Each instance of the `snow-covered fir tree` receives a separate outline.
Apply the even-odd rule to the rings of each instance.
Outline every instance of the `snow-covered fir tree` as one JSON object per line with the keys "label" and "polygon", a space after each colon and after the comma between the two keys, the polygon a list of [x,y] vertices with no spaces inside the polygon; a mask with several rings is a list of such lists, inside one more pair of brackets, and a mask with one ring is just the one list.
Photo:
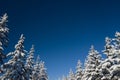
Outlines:
{"label": "snow-covered fir tree", "polygon": [[110,72],[110,68],[113,64],[115,56],[114,52],[115,50],[114,44],[113,46],[111,43],[112,41],[113,40],[108,37],[105,38],[106,45],[105,46],[105,50],[103,51],[105,55],[106,53],[107,58],[103,61],[102,62],[100,65],[100,70],[102,74],[102,78],[100,79],[105,80],[111,80],[110,76],[111,76]]}
{"label": "snow-covered fir tree", "polygon": [[75,80],[75,75],[72,70],[71,68],[68,76],[68,80]]}
{"label": "snow-covered fir tree", "polygon": [[97,66],[99,66],[101,62],[101,57],[97,50],[94,49],[94,46],[91,46],[89,53],[85,62],[85,68],[83,74],[85,75],[83,75],[81,80],[97,80],[97,79],[99,75],[99,74],[100,73],[96,72]]}
{"label": "snow-covered fir tree", "polygon": [[43,61],[40,61],[40,57],[38,55],[36,61],[36,62],[34,66],[34,69],[32,75],[32,80],[48,80],[48,76],[46,70],[45,65]]}
{"label": "snow-covered fir tree", "polygon": [[64,80],[68,80],[68,78],[66,77],[64,77]]}
{"label": "snow-covered fir tree", "polygon": [[3,49],[4,51],[3,47],[6,47],[8,43],[8,37],[9,29],[7,28],[7,24],[5,24],[9,21],[7,19],[8,17],[6,13],[0,18],[0,64],[3,64],[3,59],[6,58],[5,53],[3,53]]}
{"label": "snow-covered fir tree", "polygon": [[25,66],[26,72],[27,70],[26,76],[28,80],[32,80],[32,74],[34,62],[34,46],[33,44],[29,52],[28,56],[26,60],[26,64]]}
{"label": "snow-covered fir tree", "polygon": [[41,61],[40,64],[40,80],[48,80],[47,71],[46,73],[47,68],[46,70],[45,65],[43,61]]}
{"label": "snow-covered fir tree", "polygon": [[32,73],[32,80],[40,80],[40,58],[41,57],[37,56],[36,63],[34,65],[34,69]]}
{"label": "snow-covered fir tree", "polygon": [[111,79],[115,80],[116,79],[120,79],[120,32],[116,32],[115,37],[113,40],[113,45],[114,43],[115,49],[113,51],[115,55],[114,56],[114,63],[112,64],[114,64],[110,69],[110,74],[112,74],[111,77]]}
{"label": "snow-covered fir tree", "polygon": [[18,42],[15,46],[15,51],[14,52],[10,52],[7,56],[10,56],[12,58],[1,67],[6,70],[5,74],[3,74],[0,78],[0,80],[27,80],[26,76],[25,78],[26,69],[25,71],[25,66],[24,66],[26,59],[25,61],[26,57],[25,59],[26,51],[24,49],[24,41],[25,37],[22,35],[24,34],[22,34]]}
{"label": "snow-covered fir tree", "polygon": [[82,66],[80,60],[78,60],[76,70],[75,76],[76,80],[81,80],[81,79],[83,75]]}
{"label": "snow-covered fir tree", "polygon": [[107,58],[103,61],[101,65],[102,67],[101,66],[101,71],[103,75],[104,76],[100,79],[104,80],[108,79],[106,80],[116,80],[120,79],[120,33],[118,32],[116,32],[115,37],[116,38],[111,39],[107,37],[106,36],[106,41],[105,39],[106,43],[104,53],[105,55],[106,53]]}
{"label": "snow-covered fir tree", "polygon": [[63,74],[62,80],[68,80],[67,77],[66,78]]}

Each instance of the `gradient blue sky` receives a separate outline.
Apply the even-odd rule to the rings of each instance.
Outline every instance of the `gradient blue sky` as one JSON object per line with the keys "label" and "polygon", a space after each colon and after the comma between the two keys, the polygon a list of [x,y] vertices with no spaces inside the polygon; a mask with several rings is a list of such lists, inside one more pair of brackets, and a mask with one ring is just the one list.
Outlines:
{"label": "gradient blue sky", "polygon": [[26,36],[25,45],[26,50],[30,50],[29,49],[33,43],[35,46],[35,56],[39,54],[41,58],[46,64],[47,70],[50,80],[57,80],[57,78],[62,76],[63,74],[66,75],[69,71],[70,68],[73,68],[75,71],[75,67],[78,59],[80,59],[82,63],[83,63],[88,53],[90,46],[93,44],[97,50],[101,52],[104,48],[104,39],[106,36],[113,37],[115,32],[120,30],[120,1],[118,0],[0,0],[0,15],[3,15],[4,13],[8,13],[9,17],[8,28],[9,26],[10,32],[9,36],[10,42],[8,48],[6,49],[8,52],[14,50],[14,46],[17,42],[19,38],[22,33]]}

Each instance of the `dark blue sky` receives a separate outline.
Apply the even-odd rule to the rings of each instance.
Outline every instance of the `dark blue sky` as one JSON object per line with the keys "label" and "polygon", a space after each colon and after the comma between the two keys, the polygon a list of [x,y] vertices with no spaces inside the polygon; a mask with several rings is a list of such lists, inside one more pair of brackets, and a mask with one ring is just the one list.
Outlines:
{"label": "dark blue sky", "polygon": [[77,60],[80,59],[83,63],[88,53],[89,47],[93,44],[97,50],[101,52],[104,48],[104,39],[106,36],[113,37],[115,32],[120,30],[120,1],[118,0],[1,0],[0,3],[0,15],[3,15],[4,13],[8,13],[9,17],[8,28],[9,26],[10,32],[9,37],[10,41],[9,46],[7,50],[8,52],[14,50],[14,46],[17,42],[19,38],[22,33],[24,34],[26,38],[25,43],[25,47],[28,51],[32,44],[36,45],[35,46],[35,55],[39,54],[42,60],[44,60],[48,69],[48,72],[50,80],[57,80],[56,78],[63,75],[63,74],[67,74],[70,68],[75,68]]}

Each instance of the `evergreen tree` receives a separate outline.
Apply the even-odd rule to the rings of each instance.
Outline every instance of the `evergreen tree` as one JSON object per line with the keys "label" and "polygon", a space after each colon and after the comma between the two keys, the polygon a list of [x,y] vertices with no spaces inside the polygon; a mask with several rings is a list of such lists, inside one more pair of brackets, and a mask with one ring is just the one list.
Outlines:
{"label": "evergreen tree", "polygon": [[4,14],[2,18],[1,16],[0,23],[0,64],[3,64],[3,59],[6,58],[5,54],[3,52],[4,48],[3,50],[3,47],[6,47],[8,43],[8,37],[9,29],[7,28],[7,24],[6,23],[8,22],[7,18],[8,18],[7,14]]}
{"label": "evergreen tree", "polygon": [[82,67],[80,60],[78,60],[76,69],[76,73],[75,76],[76,80],[81,80],[82,76],[83,76]]}
{"label": "evergreen tree", "polygon": [[120,79],[120,33],[118,32],[116,32],[115,37],[116,38],[112,39],[113,41],[112,45],[113,43],[114,45],[112,52],[114,54],[112,58],[110,58],[112,63],[112,66],[110,68],[111,79],[113,80],[118,79]]}
{"label": "evergreen tree", "polygon": [[84,74],[82,78],[82,80],[96,80],[99,75],[99,74],[100,73],[96,72],[97,66],[99,66],[101,62],[101,57],[99,53],[98,54],[97,49],[96,51],[92,45],[91,48],[89,52],[89,55],[87,57],[87,61],[86,59],[84,73],[82,74]]}
{"label": "evergreen tree", "polygon": [[14,52],[10,52],[7,56],[10,56],[11,58],[8,62],[3,65],[2,68],[4,68],[6,71],[4,75],[3,73],[3,77],[2,75],[0,79],[3,80],[27,80],[25,76],[26,71],[25,70],[25,66],[24,65],[25,61],[26,57],[25,59],[26,51],[24,49],[24,41],[25,37],[22,35],[24,34],[22,34],[18,42],[15,46],[15,51]]}
{"label": "evergreen tree", "polygon": [[120,79],[120,32],[116,32],[115,37],[113,40],[113,43],[115,47],[115,51],[114,49],[113,51],[115,55],[114,56],[114,63],[112,64],[114,64],[110,69],[110,74],[112,74],[111,77],[113,80],[116,79]]}
{"label": "evergreen tree", "polygon": [[116,38],[111,39],[107,37],[106,36],[106,41],[105,39],[106,43],[104,53],[105,54],[107,55],[107,58],[103,61],[101,65],[102,67],[101,66],[101,71],[103,75],[102,79],[105,80],[105,79],[110,80],[116,80],[120,79],[120,33],[118,32],[116,32],[115,37]]}
{"label": "evergreen tree", "polygon": [[102,78],[100,79],[105,80],[111,80],[111,79],[110,75],[111,77],[110,71],[110,67],[115,64],[112,63],[114,63],[115,53],[114,54],[115,49],[114,45],[112,43],[112,39],[108,37],[105,38],[106,45],[105,46],[105,50],[103,51],[105,55],[106,53],[107,58],[103,61],[102,62],[100,65],[100,70],[102,74]]}
{"label": "evergreen tree", "polygon": [[66,78],[65,76],[64,80],[68,80],[67,76]]}
{"label": "evergreen tree", "polygon": [[73,69],[70,69],[69,76],[68,75],[68,80],[75,80],[75,75],[72,70]]}
{"label": "evergreen tree", "polygon": [[34,66],[34,69],[32,75],[32,80],[40,80],[40,58],[41,57],[37,56],[36,62]]}
{"label": "evergreen tree", "polygon": [[62,80],[68,80],[67,77],[66,78],[63,74]]}
{"label": "evergreen tree", "polygon": [[34,62],[34,45],[32,45],[32,46],[29,53],[27,58],[25,67],[27,71],[26,76],[28,80],[31,80],[32,78],[32,74]]}
{"label": "evergreen tree", "polygon": [[40,64],[40,80],[48,80],[47,72],[45,71],[48,69],[46,69],[43,61],[41,61]]}

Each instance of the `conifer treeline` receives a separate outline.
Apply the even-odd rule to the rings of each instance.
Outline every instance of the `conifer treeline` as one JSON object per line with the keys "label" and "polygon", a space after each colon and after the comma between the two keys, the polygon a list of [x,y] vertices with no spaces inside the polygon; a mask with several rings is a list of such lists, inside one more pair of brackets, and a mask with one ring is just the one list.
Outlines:
{"label": "conifer treeline", "polygon": [[[8,37],[9,29],[7,28],[7,24],[6,24],[8,20],[6,19],[8,18],[7,14],[4,14],[0,19],[0,80],[48,80],[48,78],[44,62],[39,59],[39,58],[38,56],[35,62],[34,57],[34,48],[33,44],[29,52],[26,51],[24,47],[24,42],[25,38],[23,34],[21,35],[19,41],[18,39],[18,43],[15,46],[15,50],[10,52],[7,54],[4,53],[4,47],[7,47],[8,43]],[[4,62],[5,57],[6,59],[7,57],[8,61]]]}
{"label": "conifer treeline", "polygon": [[68,75],[68,76],[65,77],[64,75],[60,80],[120,80],[120,32],[116,32],[115,35],[115,37],[113,38],[106,37],[105,39],[105,43],[104,50],[101,52],[106,55],[106,58],[104,59],[102,59],[102,57],[97,50],[94,49],[94,46],[91,46],[90,50],[84,64],[84,67],[82,68],[80,61],[78,61],[76,69],[76,72],[73,72],[70,68],[70,71]]}
{"label": "conifer treeline", "polygon": [[[8,18],[7,14],[4,14],[0,19],[0,74],[0,80],[48,80],[48,76],[46,70],[44,62],[40,60],[39,55],[35,61],[34,56],[34,46],[33,44],[29,52],[26,51],[24,47],[24,42],[25,38],[23,34],[20,37],[17,44],[15,46],[15,50],[10,52],[7,54],[4,53],[4,48],[8,46],[8,37],[9,29],[7,28],[7,24],[6,24],[8,20],[6,19]],[[94,49],[94,46],[91,46],[90,50],[84,64],[84,65],[83,69],[80,60],[78,60],[76,70],[74,73],[71,68],[68,76],[63,76],[62,80],[120,80],[120,32],[116,32],[115,35],[115,37],[113,38],[106,37],[105,40],[106,45],[105,43],[104,50],[101,52],[106,55],[106,59],[102,59],[102,57],[97,50]],[[8,61],[4,61],[7,57]]]}

